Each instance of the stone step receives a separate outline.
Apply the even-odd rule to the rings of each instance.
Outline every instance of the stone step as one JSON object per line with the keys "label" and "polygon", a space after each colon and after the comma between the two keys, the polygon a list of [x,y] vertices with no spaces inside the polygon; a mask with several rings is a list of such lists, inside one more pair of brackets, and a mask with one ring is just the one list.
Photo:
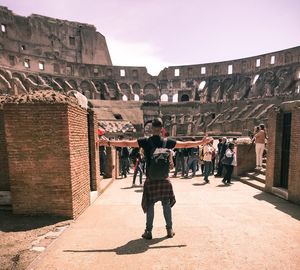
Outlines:
{"label": "stone step", "polygon": [[236,178],[239,180],[243,183],[253,187],[262,191],[266,190],[265,189],[265,184],[261,182],[247,176],[243,176]]}
{"label": "stone step", "polygon": [[258,172],[249,172],[245,174],[247,175],[246,176],[250,178],[250,179],[254,179],[264,184],[265,184],[265,175],[262,174]]}
{"label": "stone step", "polygon": [[263,163],[262,166],[265,170],[266,168],[266,163]]}
{"label": "stone step", "polygon": [[288,190],[283,188],[277,187],[272,187],[272,193],[277,196],[286,200],[288,200]]}
{"label": "stone step", "polygon": [[254,173],[255,172],[259,174],[266,175],[266,168],[262,168],[260,169],[254,169]]}

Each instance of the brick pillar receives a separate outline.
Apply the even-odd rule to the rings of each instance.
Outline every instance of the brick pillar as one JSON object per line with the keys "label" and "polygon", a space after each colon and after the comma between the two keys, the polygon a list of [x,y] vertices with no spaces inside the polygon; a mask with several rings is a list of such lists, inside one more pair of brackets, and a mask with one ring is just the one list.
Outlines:
{"label": "brick pillar", "polygon": [[268,192],[272,192],[272,187],[278,186],[280,182],[281,160],[282,135],[282,114],[277,111],[278,110],[273,110],[268,116],[268,128],[267,133],[268,137],[267,150],[266,178],[265,189]]}
{"label": "brick pillar", "polygon": [[99,151],[99,147],[96,143],[96,139],[98,138],[97,130],[98,132],[98,124],[96,115],[93,110],[88,110],[88,115],[89,135],[89,148],[90,166],[91,190],[94,191],[100,191],[100,178]]}
{"label": "brick pillar", "polygon": [[90,204],[90,188],[88,144],[87,114],[85,110],[73,105],[53,103],[37,104],[4,104],[4,113],[7,147],[13,211],[18,214],[52,214],[76,218]]}
{"label": "brick pillar", "polygon": [[10,191],[9,173],[8,168],[8,163],[7,148],[5,136],[4,117],[4,112],[2,108],[0,108],[0,191]]}
{"label": "brick pillar", "polygon": [[288,193],[288,199],[299,204],[300,204],[300,166],[299,168],[300,152],[299,150],[300,146],[300,108],[296,106],[294,107],[292,111],[291,135],[290,154],[290,158],[289,162],[290,162],[289,168]]}

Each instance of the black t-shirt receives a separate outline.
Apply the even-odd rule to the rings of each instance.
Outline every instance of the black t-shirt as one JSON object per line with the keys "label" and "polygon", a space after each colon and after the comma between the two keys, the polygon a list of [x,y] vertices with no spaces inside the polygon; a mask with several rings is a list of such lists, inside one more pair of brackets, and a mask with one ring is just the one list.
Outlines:
{"label": "black t-shirt", "polygon": [[[153,149],[151,143],[148,141],[150,140],[155,148],[159,148],[163,147],[163,138],[157,135],[147,138],[142,138],[138,139],[139,148],[140,146],[142,149],[143,147],[146,160],[146,176],[147,174],[147,168],[151,159],[151,150]],[[166,148],[171,149],[173,149],[174,148],[176,144],[176,140],[170,139],[172,138],[167,138]]]}

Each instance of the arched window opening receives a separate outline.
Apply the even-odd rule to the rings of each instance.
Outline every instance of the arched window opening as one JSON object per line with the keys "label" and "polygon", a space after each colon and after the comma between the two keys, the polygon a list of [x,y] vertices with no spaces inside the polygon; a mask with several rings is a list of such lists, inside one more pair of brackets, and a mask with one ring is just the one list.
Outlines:
{"label": "arched window opening", "polygon": [[161,97],[161,101],[163,102],[167,102],[168,100],[168,95],[167,94],[163,94]]}
{"label": "arched window opening", "polygon": [[185,94],[181,96],[181,101],[184,102],[189,101],[189,96],[186,94]]}
{"label": "arched window opening", "polygon": [[123,95],[122,100],[124,101],[128,101],[128,97],[125,95]]}
{"label": "arched window opening", "polygon": [[252,85],[254,85],[258,79],[259,78],[259,74],[256,74],[253,80]]}
{"label": "arched window opening", "polygon": [[172,98],[172,102],[177,103],[178,101],[178,94],[174,94]]}
{"label": "arched window opening", "polygon": [[137,94],[134,94],[134,101],[139,101],[140,98],[139,97]]}
{"label": "arched window opening", "polygon": [[198,88],[199,90],[203,90],[206,84],[206,81],[201,81],[201,83],[200,83]]}

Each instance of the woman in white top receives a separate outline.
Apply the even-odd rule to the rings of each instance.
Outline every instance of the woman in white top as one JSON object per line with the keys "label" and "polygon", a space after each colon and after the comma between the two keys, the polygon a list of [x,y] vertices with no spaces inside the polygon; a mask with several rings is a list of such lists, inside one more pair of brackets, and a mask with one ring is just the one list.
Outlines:
{"label": "woman in white top", "polygon": [[203,155],[204,167],[204,180],[206,183],[210,183],[209,182],[208,176],[210,175],[212,168],[212,154],[214,150],[213,144],[213,140],[212,139],[209,143],[204,146],[203,152],[204,156]]}

